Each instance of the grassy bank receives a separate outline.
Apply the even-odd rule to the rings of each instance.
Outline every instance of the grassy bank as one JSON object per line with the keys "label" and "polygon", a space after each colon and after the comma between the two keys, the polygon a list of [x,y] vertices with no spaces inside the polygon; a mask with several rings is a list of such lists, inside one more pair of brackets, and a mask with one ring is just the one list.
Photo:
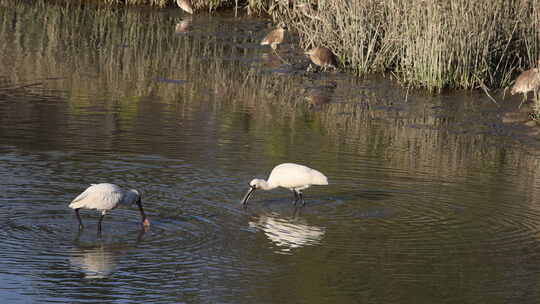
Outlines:
{"label": "grassy bank", "polygon": [[305,47],[313,45],[327,45],[336,53],[344,64],[358,75],[374,72],[391,72],[404,84],[411,87],[421,87],[436,91],[445,88],[457,88],[472,89],[484,84],[489,87],[499,88],[508,86],[519,71],[530,68],[540,55],[540,3],[533,1],[480,0],[472,2],[467,0],[445,1],[401,0],[324,1],[320,0],[317,6],[291,6],[280,3],[270,12],[276,20],[285,22],[298,32]]}
{"label": "grassy bank", "polygon": [[[191,0],[196,10],[214,10],[220,8],[242,8],[251,13],[269,13],[277,22],[282,21],[301,36],[301,43],[304,48],[316,45],[329,46],[336,54],[345,68],[358,75],[380,72],[391,73],[408,88],[426,88],[432,91],[439,91],[445,88],[474,89],[484,85],[491,88],[503,88],[509,86],[520,71],[530,68],[540,55],[540,3],[527,0],[510,1],[502,0],[481,0],[472,2],[467,0],[445,1],[403,0],[360,0],[343,1],[313,0],[283,1],[261,0]],[[102,0],[108,3],[115,3],[131,5],[151,5],[159,7],[175,6],[175,0]]]}

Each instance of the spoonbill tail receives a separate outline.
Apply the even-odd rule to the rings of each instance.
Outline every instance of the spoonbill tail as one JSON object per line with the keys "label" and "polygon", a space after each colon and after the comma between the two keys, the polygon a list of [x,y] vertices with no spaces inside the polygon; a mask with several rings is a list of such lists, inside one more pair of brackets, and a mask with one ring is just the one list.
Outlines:
{"label": "spoonbill tail", "polygon": [[71,202],[69,207],[75,210],[75,213],[79,222],[79,230],[84,228],[79,212],[80,209],[95,209],[102,212],[98,224],[98,233],[102,230],[101,224],[106,212],[119,206],[120,205],[130,205],[134,203],[138,205],[140,211],[142,224],[145,229],[149,228],[150,223],[146,216],[142,205],[140,193],[136,190],[133,189],[125,191],[116,185],[108,183],[102,183],[98,184],[93,184]]}
{"label": "spoonbill tail", "polygon": [[242,204],[246,205],[253,192],[258,189],[269,190],[279,187],[287,188],[292,191],[294,195],[294,199],[293,203],[295,204],[300,200],[304,206],[305,202],[301,191],[308,188],[312,185],[328,185],[327,177],[320,172],[303,165],[292,163],[285,163],[274,167],[267,181],[260,179],[253,179],[249,184],[250,188],[242,200]]}

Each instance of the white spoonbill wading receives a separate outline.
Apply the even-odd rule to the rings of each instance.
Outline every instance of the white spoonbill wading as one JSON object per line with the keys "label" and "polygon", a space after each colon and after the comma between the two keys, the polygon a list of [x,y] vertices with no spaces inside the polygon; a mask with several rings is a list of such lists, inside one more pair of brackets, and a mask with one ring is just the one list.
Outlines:
{"label": "white spoonbill wading", "polygon": [[301,191],[308,188],[312,185],[328,185],[327,177],[320,172],[303,165],[292,163],[283,163],[273,168],[267,181],[260,179],[253,179],[249,184],[250,188],[242,200],[242,204],[246,205],[253,192],[258,189],[269,190],[279,187],[287,188],[292,191],[294,195],[294,199],[293,203],[295,204],[300,200],[304,206],[305,202]]}
{"label": "white spoonbill wading", "polygon": [[75,210],[75,213],[79,222],[79,230],[84,228],[79,212],[80,209],[95,209],[102,212],[98,224],[98,232],[101,232],[101,224],[106,212],[121,205],[127,206],[134,203],[138,205],[140,211],[142,224],[145,229],[149,227],[150,223],[146,216],[142,206],[141,197],[138,191],[133,189],[125,191],[116,185],[108,183],[102,183],[98,184],[93,184],[71,202],[69,207]]}

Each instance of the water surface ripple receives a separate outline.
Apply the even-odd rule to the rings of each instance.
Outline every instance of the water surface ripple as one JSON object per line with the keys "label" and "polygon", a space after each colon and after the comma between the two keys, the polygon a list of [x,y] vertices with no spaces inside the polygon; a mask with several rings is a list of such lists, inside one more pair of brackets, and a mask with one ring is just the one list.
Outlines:
{"label": "water surface ripple", "polygon": [[[201,13],[190,19],[173,7],[164,9],[71,7],[68,15],[62,5],[0,0],[0,33],[6,43],[0,44],[0,289],[0,297],[7,303],[361,303],[538,303],[540,212],[540,183],[536,177],[540,167],[536,129],[523,121],[524,109],[517,110],[518,98],[496,105],[478,93],[445,94],[435,97],[403,90],[387,79],[356,79],[342,73],[306,72],[308,62],[294,36],[275,53],[258,42],[273,27],[263,18]],[[98,211],[82,210],[85,229],[80,232],[69,202],[91,184],[103,182],[139,190],[152,227],[143,232],[137,207],[111,210],[104,218],[102,236],[97,235]],[[257,191],[245,209],[239,204],[252,178],[266,178],[273,167],[282,162],[300,162],[326,173],[331,184],[305,190],[306,207],[293,206],[289,190]]]}

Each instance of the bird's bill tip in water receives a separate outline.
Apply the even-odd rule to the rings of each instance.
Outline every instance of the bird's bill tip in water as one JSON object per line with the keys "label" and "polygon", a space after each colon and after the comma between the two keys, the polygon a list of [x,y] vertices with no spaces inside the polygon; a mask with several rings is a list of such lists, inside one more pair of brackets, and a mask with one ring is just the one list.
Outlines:
{"label": "bird's bill tip in water", "polygon": [[145,230],[150,226],[150,222],[146,216],[146,215],[143,208],[142,203],[140,197],[136,202],[137,206],[138,205],[141,215],[142,220],[142,224]]}
{"label": "bird's bill tip in water", "polygon": [[246,205],[251,196],[256,189],[256,187],[250,186],[250,188],[244,197],[241,202],[242,205]]}

